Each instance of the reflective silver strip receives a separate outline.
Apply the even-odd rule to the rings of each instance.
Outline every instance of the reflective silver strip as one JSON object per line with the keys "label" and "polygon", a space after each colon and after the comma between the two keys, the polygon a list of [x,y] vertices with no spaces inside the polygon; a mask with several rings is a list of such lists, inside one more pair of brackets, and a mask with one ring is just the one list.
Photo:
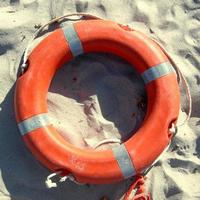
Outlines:
{"label": "reflective silver strip", "polygon": [[74,57],[79,55],[82,54],[83,54],[83,48],[80,40],[73,25],[73,24],[69,25],[67,27],[63,27],[62,29],[64,33],[66,39],[69,45],[71,51]]}
{"label": "reflective silver strip", "polygon": [[18,122],[18,127],[20,131],[21,135],[24,135],[32,131],[45,126],[52,124],[49,119],[47,113],[41,113],[43,114],[39,114],[29,118],[19,123]]}
{"label": "reflective silver strip", "polygon": [[172,65],[168,62],[163,62],[165,63],[162,63],[158,65],[152,67],[147,70],[141,74],[142,77],[145,83],[146,84],[147,84],[156,79],[171,73],[175,73],[175,71]]}
{"label": "reflective silver strip", "polygon": [[112,149],[114,155],[117,161],[123,175],[124,179],[128,178],[135,175],[136,173],[135,169],[133,165],[130,157],[128,152],[127,151],[127,150],[123,143],[122,145],[121,145],[117,147]]}

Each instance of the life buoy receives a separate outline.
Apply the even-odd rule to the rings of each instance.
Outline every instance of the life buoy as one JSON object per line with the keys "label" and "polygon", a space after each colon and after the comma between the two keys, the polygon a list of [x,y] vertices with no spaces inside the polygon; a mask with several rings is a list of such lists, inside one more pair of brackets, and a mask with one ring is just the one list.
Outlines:
{"label": "life buoy", "polygon": [[[142,33],[111,21],[101,20],[90,20],[77,22],[69,26],[55,30],[37,45],[31,53],[28,59],[29,65],[27,71],[17,80],[15,92],[15,108],[16,120],[21,134],[26,144],[36,158],[44,165],[51,170],[56,171],[62,170],[63,174],[71,173],[78,182],[101,184],[114,182],[122,180],[140,173],[152,164],[154,160],[158,157],[168,144],[171,138],[169,130],[171,123],[176,122],[178,116],[180,100],[179,97],[179,89],[175,72],[167,57],[156,43]],[[47,115],[48,111],[46,98],[50,83],[57,69],[64,63],[72,59],[78,55],[91,52],[106,52],[118,55],[126,60],[133,65],[137,72],[141,74],[146,86],[148,100],[147,113],[141,127],[132,137],[118,147],[109,150],[99,151],[78,148],[67,142],[57,131],[53,126]]]}

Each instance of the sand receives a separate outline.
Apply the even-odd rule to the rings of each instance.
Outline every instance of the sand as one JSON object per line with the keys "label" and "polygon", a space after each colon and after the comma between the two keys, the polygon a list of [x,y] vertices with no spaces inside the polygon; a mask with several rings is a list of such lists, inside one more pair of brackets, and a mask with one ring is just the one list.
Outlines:
{"label": "sand", "polygon": [[[179,128],[177,134],[168,151],[164,154],[154,168],[148,173],[146,185],[154,200],[162,200],[166,199],[177,200],[191,200],[200,199],[200,135],[199,130],[200,120],[199,103],[200,91],[199,87],[200,81],[200,51],[199,47],[200,37],[200,1],[196,0],[151,1],[137,0],[133,1],[129,0],[120,1],[108,0],[103,1],[81,0],[74,1],[16,0],[5,0],[0,2],[0,135],[0,200],[10,199],[15,200],[62,200],[66,199],[75,200],[79,199],[88,200],[97,200],[106,195],[112,200],[120,199],[128,187],[129,180],[117,184],[97,186],[91,185],[79,186],[69,181],[61,183],[56,187],[50,189],[45,185],[45,181],[50,172],[36,161],[24,144],[21,138],[15,122],[13,106],[13,96],[17,74],[22,53],[32,35],[40,25],[45,23],[54,17],[75,12],[85,12],[126,24],[135,29],[139,30],[156,39],[167,49],[187,79],[190,87],[193,101],[193,108],[190,122]],[[145,92],[143,83],[138,75],[133,71],[128,63],[114,56],[106,54],[89,54],[80,57],[65,65],[57,73],[49,89],[48,98],[49,114],[60,133],[71,143],[82,148],[106,149],[117,145],[128,138],[131,130],[137,129],[145,114],[145,109],[138,106],[138,102],[145,99]],[[182,112],[180,112],[180,121],[184,120],[187,103],[182,92]],[[101,144],[105,139],[117,141],[109,145]]]}

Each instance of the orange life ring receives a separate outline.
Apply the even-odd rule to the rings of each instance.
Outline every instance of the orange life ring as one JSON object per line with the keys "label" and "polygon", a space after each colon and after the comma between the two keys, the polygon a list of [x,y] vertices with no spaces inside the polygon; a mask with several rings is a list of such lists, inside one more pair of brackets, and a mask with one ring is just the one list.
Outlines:
{"label": "orange life ring", "polygon": [[[168,144],[171,138],[169,128],[172,122],[176,122],[178,116],[180,103],[179,94],[179,89],[175,72],[167,57],[156,43],[142,33],[111,21],[99,20],[91,20],[77,22],[69,26],[62,28],[56,30],[39,43],[34,49],[28,58],[29,66],[26,72],[17,80],[15,94],[15,113],[18,126],[24,141],[36,158],[48,168],[54,171],[62,170],[63,174],[71,173],[78,182],[101,184],[119,181],[132,176],[143,171],[152,164],[154,160],[158,157]],[[47,116],[48,111],[46,98],[50,83],[56,71],[63,63],[67,62],[80,54],[90,52],[106,52],[115,54],[125,59],[134,66],[138,73],[140,73],[146,85],[148,101],[147,112],[145,119],[138,131],[128,140],[116,148],[102,151],[97,151],[86,149],[80,149],[67,142],[57,131],[53,126]]]}

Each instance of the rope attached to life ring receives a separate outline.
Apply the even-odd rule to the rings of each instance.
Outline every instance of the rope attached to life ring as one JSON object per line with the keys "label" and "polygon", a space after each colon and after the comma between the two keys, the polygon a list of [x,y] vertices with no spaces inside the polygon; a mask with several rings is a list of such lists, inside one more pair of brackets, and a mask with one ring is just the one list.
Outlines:
{"label": "rope attached to life ring", "polygon": [[[44,29],[46,27],[51,24],[56,23],[61,23],[66,20],[72,20],[76,21],[81,20],[100,19],[102,20],[103,19],[90,14],[82,13],[72,13],[74,14],[69,14],[58,17],[53,19],[39,28],[34,34],[30,41],[28,43],[23,55],[22,63],[20,67],[21,67],[21,74],[23,74],[27,68],[28,66],[28,54],[31,44],[38,36]],[[174,61],[169,54],[159,42],[154,39],[151,38],[162,50],[164,53],[168,58],[175,70],[177,75],[177,78],[178,82],[183,84],[184,89],[186,92],[186,94],[188,102],[188,106],[187,115],[184,121],[180,124],[176,124],[172,123],[170,128],[169,130],[172,134],[173,135],[172,140],[175,135],[176,135],[177,131],[177,128],[182,126],[186,124],[189,120],[191,115],[192,107],[192,100],[190,92],[189,86],[186,79]],[[168,148],[170,146],[168,145],[161,155],[159,157],[142,175],[138,175],[134,177],[135,179],[126,193],[123,199],[124,200],[129,200],[132,193],[134,189],[135,191],[135,196],[130,200],[150,200],[150,195],[145,193],[144,187],[145,177],[146,175],[152,168],[158,160]],[[51,178],[55,176],[61,175],[63,173],[60,171],[52,173],[48,176],[46,181],[47,187],[56,187],[57,185],[58,184],[51,182]],[[72,174],[65,176],[60,179],[60,183],[68,179],[78,184],[81,184],[77,182],[76,181]],[[108,141],[106,140],[102,141],[95,146],[95,148],[96,148],[101,145],[108,142],[116,143],[120,143],[119,140],[113,139],[114,140],[110,139]],[[72,16],[76,16],[81,17],[78,19],[69,19],[69,17],[74,17]]]}

